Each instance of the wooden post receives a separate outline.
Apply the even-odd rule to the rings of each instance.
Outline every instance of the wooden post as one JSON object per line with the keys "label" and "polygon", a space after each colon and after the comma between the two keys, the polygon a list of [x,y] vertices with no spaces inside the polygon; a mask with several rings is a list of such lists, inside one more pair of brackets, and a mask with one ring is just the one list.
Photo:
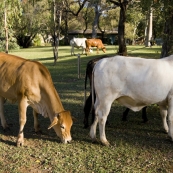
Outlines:
{"label": "wooden post", "polygon": [[77,54],[78,60],[78,79],[80,79],[80,54],[79,53]]}

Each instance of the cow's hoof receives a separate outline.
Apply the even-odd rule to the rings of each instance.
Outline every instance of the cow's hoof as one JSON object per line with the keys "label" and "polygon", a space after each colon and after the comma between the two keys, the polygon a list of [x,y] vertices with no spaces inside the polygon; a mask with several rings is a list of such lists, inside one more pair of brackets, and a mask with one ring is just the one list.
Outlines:
{"label": "cow's hoof", "polygon": [[148,121],[148,119],[144,120],[143,119],[142,123],[147,123]]}
{"label": "cow's hoof", "polygon": [[43,135],[43,134],[42,130],[36,130],[38,131],[33,130],[33,132],[37,135]]}
{"label": "cow's hoof", "polygon": [[167,129],[164,129],[163,131],[166,135],[167,133],[169,137],[170,136]]}
{"label": "cow's hoof", "polygon": [[18,140],[17,143],[17,147],[20,147],[24,145],[24,140]]}
{"label": "cow's hoof", "polygon": [[93,144],[98,144],[99,142],[100,141],[96,138],[92,139],[92,141]]}
{"label": "cow's hoof", "polygon": [[17,142],[17,147],[23,146],[24,144],[24,137],[23,133],[22,133],[18,135]]}
{"label": "cow's hoof", "polygon": [[9,126],[5,128],[3,128],[3,132],[6,133],[4,132],[10,131],[10,127]]}
{"label": "cow's hoof", "polygon": [[10,127],[14,126],[13,125],[12,123],[8,124],[5,124],[3,127],[3,131],[5,132],[10,131]]}
{"label": "cow's hoof", "polygon": [[101,143],[105,146],[110,146],[110,143],[107,141],[101,141]]}
{"label": "cow's hoof", "polygon": [[89,137],[90,136],[92,140],[96,140],[96,136],[95,131],[92,130],[92,125],[89,133]]}

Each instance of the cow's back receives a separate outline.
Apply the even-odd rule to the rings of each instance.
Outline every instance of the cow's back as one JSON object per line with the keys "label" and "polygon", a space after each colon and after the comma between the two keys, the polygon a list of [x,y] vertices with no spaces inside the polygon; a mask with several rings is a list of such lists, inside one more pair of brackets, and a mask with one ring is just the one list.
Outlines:
{"label": "cow's back", "polygon": [[0,87],[0,95],[4,97],[13,101],[16,101],[19,94],[23,94],[31,97],[40,92],[41,85],[44,84],[46,87],[46,81],[51,84],[51,79],[48,70],[42,65],[40,63],[28,60],[22,58],[7,54],[3,53],[0,53],[0,78],[1,82]]}
{"label": "cow's back", "polygon": [[86,46],[85,41],[88,39],[84,38],[73,38],[75,48],[76,47],[81,47],[86,48]]}
{"label": "cow's back", "polygon": [[87,39],[86,42],[86,46],[89,47],[99,47],[97,46],[102,47],[104,46],[101,40],[99,39]]}
{"label": "cow's back", "polygon": [[[112,97],[115,97],[115,99],[128,96],[131,100],[136,100],[139,104],[143,104],[144,101],[147,105],[148,104],[156,103],[164,100],[161,100],[166,97],[172,88],[173,84],[172,80],[168,79],[173,75],[173,62],[169,62],[163,59],[158,60],[152,59],[148,59],[128,57],[117,56],[115,57],[102,59],[96,64],[94,74],[94,84],[97,92],[99,89],[99,93],[98,97],[105,98],[106,93]],[[102,92],[105,90],[106,88],[106,92]]]}

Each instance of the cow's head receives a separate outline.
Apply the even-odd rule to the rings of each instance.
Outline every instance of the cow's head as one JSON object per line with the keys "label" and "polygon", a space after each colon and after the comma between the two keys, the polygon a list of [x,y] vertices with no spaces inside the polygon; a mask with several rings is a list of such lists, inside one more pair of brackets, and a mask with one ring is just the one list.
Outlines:
{"label": "cow's head", "polygon": [[51,124],[48,128],[49,129],[53,127],[57,135],[57,136],[61,138],[62,143],[67,143],[71,141],[72,140],[70,131],[71,129],[71,127],[73,123],[72,117],[70,111],[65,111],[58,113],[54,118]]}
{"label": "cow's head", "polygon": [[106,47],[103,47],[102,49],[105,54],[106,52]]}

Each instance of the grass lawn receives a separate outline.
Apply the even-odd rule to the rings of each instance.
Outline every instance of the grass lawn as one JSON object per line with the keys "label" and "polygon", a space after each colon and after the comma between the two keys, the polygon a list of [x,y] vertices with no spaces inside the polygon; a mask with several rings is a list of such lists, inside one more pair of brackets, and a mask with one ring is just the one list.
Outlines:
{"label": "grass lawn", "polygon": [[[10,130],[5,132],[0,126],[0,173],[50,173],[48,172],[57,173],[113,173],[117,172],[140,173],[151,173],[155,172],[168,173],[173,172],[173,143],[168,140],[168,136],[163,131],[161,119],[157,105],[148,106],[147,113],[149,122],[145,124],[142,123],[141,112],[134,112],[130,111],[127,122],[121,122],[122,113],[126,108],[114,102],[111,109],[108,119],[109,123],[106,127],[106,135],[111,145],[107,148],[99,143],[92,143],[89,134],[89,129],[83,129],[83,121],[84,81],[86,64],[89,60],[104,54],[100,51],[100,55],[96,55],[96,50],[89,56],[81,55],[81,72],[80,79],[78,79],[77,56],[70,56],[70,46],[61,46],[59,49],[59,56],[56,66],[53,65],[53,55],[51,47],[40,47],[16,50],[9,53],[41,62],[49,69],[55,86],[59,94],[65,110],[70,110],[72,114],[77,120],[73,125],[72,130],[72,135],[73,139],[72,143],[65,145],[60,143],[60,139],[56,135],[53,129],[47,130],[50,120],[43,118],[40,114],[39,119],[43,134],[35,134],[33,130],[33,124],[32,109],[28,107],[27,118],[27,122],[24,129],[25,141],[24,147],[16,147],[16,139],[19,128],[17,104],[5,103],[5,112],[7,121],[10,125]],[[149,58],[160,58],[161,47],[157,46],[150,48],[146,48],[143,46],[128,46],[128,55]],[[112,55],[116,54],[118,47],[114,46],[107,46],[107,54]],[[81,50],[75,49],[75,53],[81,53]]]}

